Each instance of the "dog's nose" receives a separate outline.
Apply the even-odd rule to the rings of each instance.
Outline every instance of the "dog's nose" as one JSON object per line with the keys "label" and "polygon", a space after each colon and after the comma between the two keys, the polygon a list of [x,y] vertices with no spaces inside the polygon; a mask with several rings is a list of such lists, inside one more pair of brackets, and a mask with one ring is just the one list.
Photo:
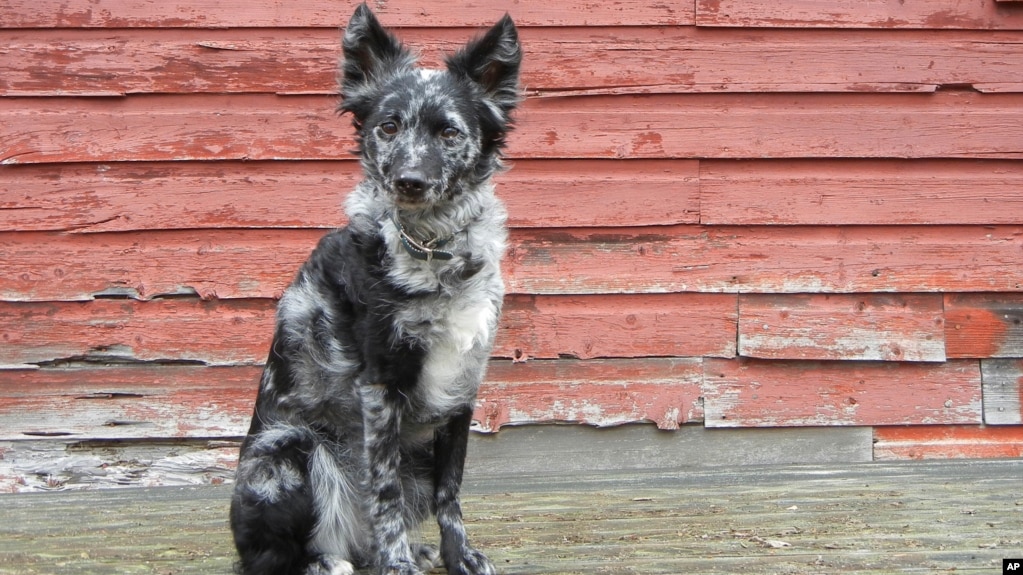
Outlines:
{"label": "dog's nose", "polygon": [[395,186],[397,191],[404,196],[412,198],[417,198],[423,195],[428,186],[424,176],[417,172],[409,172],[404,174],[395,181]]}

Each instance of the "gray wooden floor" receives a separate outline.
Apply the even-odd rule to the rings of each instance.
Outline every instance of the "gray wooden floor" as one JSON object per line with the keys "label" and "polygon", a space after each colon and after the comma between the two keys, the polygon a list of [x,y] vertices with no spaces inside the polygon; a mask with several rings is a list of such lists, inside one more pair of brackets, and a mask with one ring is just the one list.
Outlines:
{"label": "gray wooden floor", "polygon": [[[957,573],[1000,574],[1002,558],[1023,556],[1023,460],[764,466],[571,474],[539,473],[471,477],[466,484],[465,506],[470,534],[505,574],[682,573]],[[229,573],[233,556],[226,520],[229,486],[217,486],[0,495],[0,573],[80,574],[85,573],[208,574]]]}

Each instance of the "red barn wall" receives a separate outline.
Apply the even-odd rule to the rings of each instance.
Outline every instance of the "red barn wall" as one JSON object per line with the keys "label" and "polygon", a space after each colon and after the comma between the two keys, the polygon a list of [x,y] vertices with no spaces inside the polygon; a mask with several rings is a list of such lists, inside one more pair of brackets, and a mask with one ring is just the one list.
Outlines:
{"label": "red barn wall", "polygon": [[[696,0],[692,2],[420,2],[389,0],[372,6],[430,64],[509,10],[522,29],[525,99],[508,151],[514,168],[500,177],[499,193],[509,206],[512,231],[505,271],[509,294],[489,380],[481,393],[476,427],[490,433],[510,424],[565,422],[605,426],[645,421],[662,429],[802,427],[873,430],[873,458],[1020,457],[1023,443],[1023,2],[957,1]],[[323,230],[345,223],[340,205],[359,175],[349,121],[334,114],[339,31],[355,5],[349,0],[232,3],[94,0],[8,0],[0,20],[0,381],[0,489],[18,489],[55,475],[26,456],[26,445],[69,456],[77,449],[133,439],[135,446],[225,440],[243,435],[271,331],[276,300]]]}

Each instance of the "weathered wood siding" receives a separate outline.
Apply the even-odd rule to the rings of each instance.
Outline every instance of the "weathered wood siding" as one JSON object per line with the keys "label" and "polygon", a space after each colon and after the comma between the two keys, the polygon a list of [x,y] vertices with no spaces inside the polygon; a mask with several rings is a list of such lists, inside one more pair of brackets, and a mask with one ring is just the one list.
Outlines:
{"label": "weathered wood siding", "polygon": [[[481,391],[476,427],[490,433],[512,424],[566,422],[603,426],[645,421],[667,431],[689,423],[710,429],[823,426],[874,430],[874,458],[1023,456],[1023,2],[957,1],[696,0],[684,2],[421,2],[390,0],[373,7],[430,64],[509,9],[522,29],[525,99],[508,151],[515,168],[500,177],[499,193],[509,206],[512,230],[505,272],[509,291],[488,385]],[[271,331],[276,300],[322,232],[345,222],[341,203],[359,176],[350,121],[336,116],[335,73],[341,27],[355,6],[351,0],[231,3],[97,0],[8,0],[0,19],[0,452],[24,459],[31,445],[74,450],[126,439],[153,445],[212,439],[217,465],[226,457],[222,442],[243,434]],[[0,467],[0,491],[62,482],[60,465]]]}

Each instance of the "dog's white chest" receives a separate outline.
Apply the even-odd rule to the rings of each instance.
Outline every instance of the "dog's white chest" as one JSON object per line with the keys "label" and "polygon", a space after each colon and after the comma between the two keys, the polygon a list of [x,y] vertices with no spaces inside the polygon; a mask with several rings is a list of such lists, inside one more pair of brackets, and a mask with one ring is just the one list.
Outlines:
{"label": "dog's white chest", "polygon": [[436,320],[426,340],[426,355],[417,388],[417,397],[429,411],[436,413],[446,413],[474,399],[481,374],[488,356],[493,330],[496,326],[497,312],[496,306],[491,301],[481,301],[462,307],[452,307],[444,317]]}
{"label": "dog's white chest", "polygon": [[467,353],[478,345],[484,345],[490,341],[490,332],[492,325],[496,323],[496,309],[491,301],[483,301],[461,308],[455,308],[451,309],[446,320],[446,325],[439,335],[439,339],[446,340],[456,349],[458,354]]}

